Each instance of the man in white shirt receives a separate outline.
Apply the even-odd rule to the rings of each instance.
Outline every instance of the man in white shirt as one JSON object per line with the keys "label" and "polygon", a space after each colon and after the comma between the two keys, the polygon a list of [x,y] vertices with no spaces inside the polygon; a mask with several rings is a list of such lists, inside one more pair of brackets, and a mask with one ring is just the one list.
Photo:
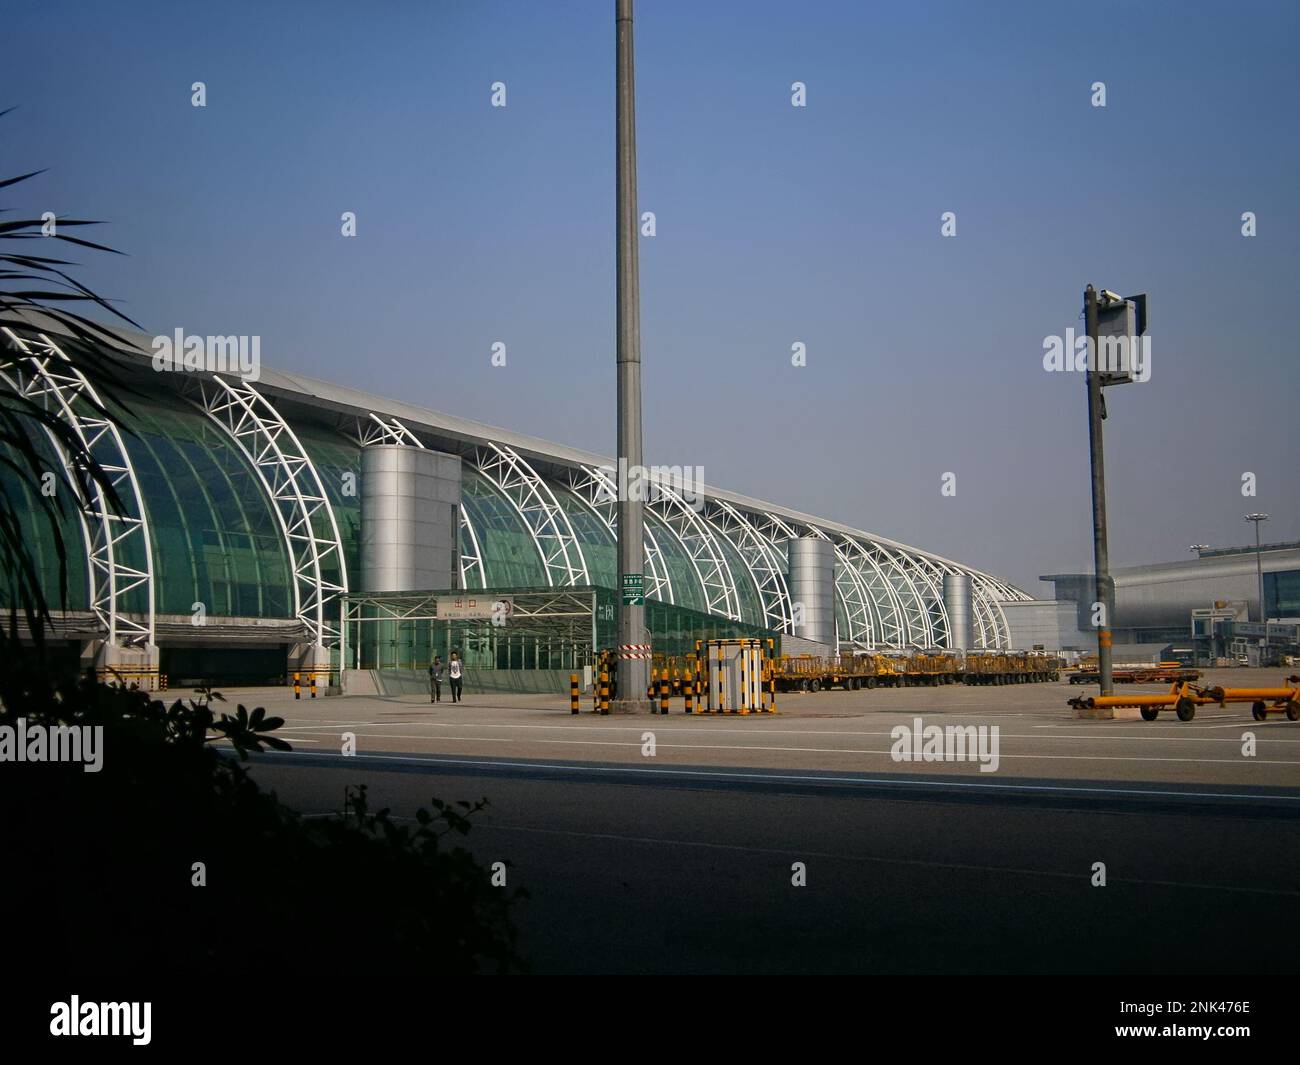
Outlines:
{"label": "man in white shirt", "polygon": [[449,666],[449,677],[451,694],[453,703],[461,701],[463,678],[463,668],[461,659],[458,652],[452,651]]}

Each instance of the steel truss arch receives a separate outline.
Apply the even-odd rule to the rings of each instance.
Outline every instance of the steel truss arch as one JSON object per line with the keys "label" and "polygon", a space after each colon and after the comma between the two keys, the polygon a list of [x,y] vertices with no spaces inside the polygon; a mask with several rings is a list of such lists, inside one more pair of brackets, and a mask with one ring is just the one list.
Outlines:
{"label": "steel truss arch", "polygon": [[403,423],[396,416],[383,417],[370,411],[366,417],[357,416],[354,438],[360,447],[378,444],[410,446],[425,449],[423,442]]}
{"label": "steel truss arch", "polygon": [[1009,648],[1011,644],[1009,624],[1001,608],[998,597],[990,586],[988,579],[983,574],[972,572],[970,577],[977,590],[976,602],[982,602],[988,617],[988,627],[992,632],[992,639],[986,642],[986,646],[1002,648]]}
{"label": "steel truss arch", "polygon": [[459,567],[461,587],[467,589],[471,587],[468,578],[471,572],[478,571],[479,587],[484,589],[488,587],[482,552],[477,533],[468,514],[468,508],[462,504],[458,507],[459,515],[459,527],[462,534],[459,546]]}
{"label": "steel truss arch", "polygon": [[951,642],[951,625],[943,595],[943,577],[946,570],[926,555],[918,553],[909,556],[933,598],[934,607],[928,611],[930,617],[933,640],[933,647],[948,647]]}
{"label": "steel truss arch", "polygon": [[1033,597],[1000,579],[981,572],[972,571],[971,576],[983,593],[990,619],[990,625],[998,632],[999,646],[1011,647],[1010,627],[1001,605],[1002,601],[1022,602],[1031,601]]}
{"label": "steel truss arch", "polygon": [[[246,380],[233,384],[217,374],[198,379],[199,407],[227,433],[252,465],[271,500],[287,546],[294,577],[295,614],[305,626],[313,643],[331,650],[339,646],[340,630],[328,606],[348,593],[345,556],[336,518],[315,466],[296,435],[276,408]],[[330,580],[324,575],[331,564],[337,568],[339,581]],[[324,518],[324,534],[317,531],[318,518]]]}
{"label": "steel truss arch", "polygon": [[975,572],[963,569],[956,570],[967,577],[970,584],[972,605],[972,610],[979,636],[979,647],[984,648],[995,648],[1000,646],[995,619],[989,607],[987,593],[981,585]]}
{"label": "steel truss arch", "polygon": [[708,612],[722,615],[737,621],[742,620],[738,591],[730,566],[717,540],[717,533],[669,484],[656,481],[646,507],[665,523],[675,536],[690,560],[700,581]]}
{"label": "steel truss arch", "polygon": [[715,499],[710,501],[713,511],[705,515],[712,527],[728,540],[745,561],[759,593],[767,628],[789,634],[792,620],[792,603],[786,579],[785,569],[775,549],[743,513],[724,500]]}
{"label": "steel truss arch", "polygon": [[908,646],[934,647],[934,635],[930,615],[920,591],[906,563],[907,559],[903,552],[891,549],[873,540],[872,545],[892,568],[901,580],[902,586],[896,587],[908,629]]}
{"label": "steel truss arch", "polygon": [[989,588],[996,599],[1007,601],[1033,601],[1031,596],[999,579],[988,574],[977,571],[970,571],[972,576],[980,578]]}
{"label": "steel truss arch", "polygon": [[[43,333],[29,341],[4,328],[14,355],[0,355],[0,379],[19,396],[38,402],[67,424],[105,473],[120,506],[114,507],[109,492],[66,452],[55,434],[46,427],[46,434],[64,470],[66,480],[77,497],[77,510],[86,549],[91,609],[105,629],[109,643],[120,646],[146,646],[154,643],[156,594],[150,526],[137,476],[117,425],[104,414],[104,406],[92,384],[53,341]],[[142,587],[146,605],[144,622],[137,621],[121,608],[126,594]],[[127,565],[122,556],[137,542],[143,568]]]}
{"label": "steel truss arch", "polygon": [[973,607],[981,639],[981,646],[992,648],[1001,646],[996,621],[990,608],[987,594],[976,579],[974,574],[968,574],[971,580],[974,593],[972,597]]}
{"label": "steel truss arch", "polygon": [[[607,469],[580,465],[569,470],[568,485],[571,492],[594,513],[609,531],[617,546],[617,488]],[[669,572],[651,524],[646,521],[643,525],[644,535],[644,549],[649,586],[646,591],[647,595],[660,601],[675,604],[676,599]]]}
{"label": "steel truss arch", "polygon": [[908,618],[899,590],[886,573],[876,553],[877,545],[870,541],[861,541],[854,537],[842,536],[839,542],[843,545],[870,593],[881,621],[880,643],[886,647],[901,648],[908,646],[911,640]]}
{"label": "steel truss arch", "polygon": [[523,522],[539,553],[549,586],[575,586],[589,583],[589,575],[580,542],[565,512],[544,479],[512,448],[491,441],[476,450],[473,457],[476,470],[494,485],[512,505]]}
{"label": "steel truss arch", "polygon": [[[987,607],[975,581],[975,576],[973,572],[945,561],[927,558],[927,563],[941,574],[949,574],[967,577],[971,583],[972,612],[978,636],[976,645],[981,648],[997,645],[989,642],[989,635],[993,630]],[[945,622],[948,626],[948,641],[945,645],[951,649],[952,620],[948,614],[946,604],[941,601]],[[942,576],[938,585],[942,590]]]}

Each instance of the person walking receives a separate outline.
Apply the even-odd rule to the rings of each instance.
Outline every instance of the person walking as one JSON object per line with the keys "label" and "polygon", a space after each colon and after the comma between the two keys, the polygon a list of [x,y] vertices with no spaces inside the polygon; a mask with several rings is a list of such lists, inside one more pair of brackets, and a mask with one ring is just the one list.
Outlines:
{"label": "person walking", "polygon": [[429,671],[431,703],[440,701],[442,680],[444,667],[439,656],[435,656],[429,667]]}
{"label": "person walking", "polygon": [[448,669],[453,704],[461,701],[463,679],[463,666],[458,652],[452,651]]}

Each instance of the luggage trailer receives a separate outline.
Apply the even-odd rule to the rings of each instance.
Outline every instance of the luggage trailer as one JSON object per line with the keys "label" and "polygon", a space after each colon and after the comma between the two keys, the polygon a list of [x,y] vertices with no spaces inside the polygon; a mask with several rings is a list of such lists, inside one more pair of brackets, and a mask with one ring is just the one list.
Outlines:
{"label": "luggage trailer", "polygon": [[1252,703],[1252,717],[1258,721],[1265,721],[1269,713],[1285,713],[1289,721],[1300,721],[1300,675],[1286,678],[1289,687],[1251,688],[1198,687],[1188,682],[1177,682],[1164,694],[1077,697],[1067,701],[1073,708],[1138,708],[1144,721],[1155,721],[1162,710],[1174,710],[1180,722],[1193,720],[1197,705],[1215,704],[1221,707],[1229,703]]}

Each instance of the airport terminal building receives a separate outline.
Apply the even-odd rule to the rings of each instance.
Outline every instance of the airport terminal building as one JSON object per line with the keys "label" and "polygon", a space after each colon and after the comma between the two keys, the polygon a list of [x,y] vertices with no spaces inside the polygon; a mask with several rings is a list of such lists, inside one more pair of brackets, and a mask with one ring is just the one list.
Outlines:
{"label": "airport terminal building", "polygon": [[[156,369],[148,336],[129,336],[145,355],[111,358],[126,389],[106,420],[95,411],[95,388],[82,372],[86,359],[110,359],[55,333],[7,335],[0,350],[0,403],[7,391],[36,398],[89,441],[119,490],[120,513],[92,490],[65,506],[61,531],[68,548],[68,599],[52,636],[69,663],[162,673],[174,688],[193,683],[280,683],[294,671],[419,671],[434,654],[459,649],[473,677],[543,690],[614,641],[617,588],[615,507],[621,473],[609,458],[309,378],[262,369],[255,379],[204,369]],[[657,651],[680,653],[701,636],[769,635],[796,649],[989,648],[1013,645],[1004,606],[1031,598],[995,576],[843,524],[693,482],[679,473],[649,470],[644,580],[649,636]],[[54,599],[58,557],[37,500],[28,498],[29,542]],[[52,470],[67,460],[35,424],[32,437]],[[4,490],[31,493],[5,470]]]}
{"label": "airport terminal building", "polygon": [[[1255,545],[1197,549],[1197,557],[1172,562],[1117,568],[1112,573],[1115,590],[1114,642],[1131,656],[1146,660],[1165,647],[1185,647],[1203,661],[1246,655],[1252,663],[1295,654],[1300,627],[1300,541],[1262,544],[1257,552]],[[1089,628],[1089,612],[1096,593],[1092,574],[1060,573],[1041,577],[1055,586],[1054,602],[1009,607],[1014,640],[1020,615],[1041,612],[1058,620],[1055,632],[1048,626],[1037,634],[1061,647],[1089,649],[1095,638]],[[1262,609],[1260,598],[1261,575],[1263,588]],[[1270,652],[1260,655],[1261,646]]]}

